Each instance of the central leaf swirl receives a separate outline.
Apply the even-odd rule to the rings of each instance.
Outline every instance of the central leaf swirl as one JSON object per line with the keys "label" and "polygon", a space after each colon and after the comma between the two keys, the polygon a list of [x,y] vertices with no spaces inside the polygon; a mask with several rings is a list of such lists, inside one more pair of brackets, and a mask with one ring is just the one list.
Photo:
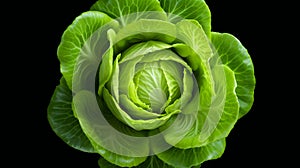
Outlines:
{"label": "central leaf swirl", "polygon": [[[150,124],[156,128],[163,124],[174,114],[181,112],[181,107],[184,103],[189,101],[193,92],[194,82],[192,75],[192,70],[186,62],[171,49],[172,45],[157,41],[148,41],[135,44],[130,47],[122,53],[118,55],[115,60],[112,74],[104,90],[104,94],[111,98],[106,100],[108,106],[117,118],[133,127],[143,127],[140,129],[147,128],[141,125],[155,122],[158,124]],[[142,47],[144,52],[140,52]],[[139,124],[138,124],[134,121],[139,121]],[[156,119],[152,121],[151,119]]]}

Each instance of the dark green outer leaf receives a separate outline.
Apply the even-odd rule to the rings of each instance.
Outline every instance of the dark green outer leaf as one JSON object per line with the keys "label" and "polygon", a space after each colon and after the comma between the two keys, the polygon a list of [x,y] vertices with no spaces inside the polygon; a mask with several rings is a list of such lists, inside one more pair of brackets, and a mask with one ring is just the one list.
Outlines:
{"label": "dark green outer leaf", "polygon": [[[155,155],[153,156],[148,156],[147,160],[139,165],[132,168],[173,168],[173,166],[168,165],[161,160],[156,156]],[[119,167],[107,161],[103,158],[101,157],[98,161],[98,166],[99,164],[100,168],[119,168]]]}
{"label": "dark green outer leaf", "polygon": [[236,79],[237,85],[236,91],[240,107],[239,110],[239,117],[244,116],[251,108],[254,101],[254,92],[256,81],[254,74],[254,67],[250,56],[246,48],[242,45],[240,41],[232,35],[227,33],[220,33],[212,32],[212,42],[223,64],[227,65],[234,73]]}
{"label": "dark green outer leaf", "polygon": [[[132,157],[124,156],[113,153],[98,145],[94,144],[95,147],[98,153],[102,156],[98,162],[98,164],[100,167],[101,168],[112,168],[127,167],[131,167],[136,166],[142,163],[146,160],[146,157]],[[110,161],[107,161],[108,160]],[[114,163],[116,164],[113,164]],[[121,166],[118,166],[119,165]]]}
{"label": "dark green outer leaf", "polygon": [[173,167],[165,163],[156,156],[155,155],[153,156],[148,156],[147,160],[141,164],[133,168],[173,168]]}
{"label": "dark green outer leaf", "polygon": [[[129,129],[126,125],[120,124],[120,121],[113,118],[111,113],[106,107],[102,98],[97,98],[95,94],[91,92],[82,90],[82,91],[77,93],[73,98],[73,107],[74,111],[78,117],[79,122],[83,131],[89,139],[95,150],[99,154],[108,161],[122,167],[130,167],[138,165],[146,160],[146,157],[149,152],[148,144],[147,140],[137,142],[134,138],[135,137],[143,136],[143,132],[139,132],[132,129]],[[107,115],[111,115],[109,118],[103,117],[104,113],[110,113]]]}
{"label": "dark green outer leaf", "polygon": [[[99,28],[105,25],[105,28],[109,28],[108,23],[112,23],[112,19],[105,14],[97,11],[89,11],[83,13],[75,19],[71,25],[65,30],[62,36],[60,44],[57,51],[59,62],[60,60],[60,68],[69,88],[72,88],[72,81],[77,61],[79,57],[85,54],[83,50],[83,46],[85,45],[86,51],[97,52],[97,55],[100,53],[105,51],[107,46],[102,44],[97,44],[92,41],[88,41],[93,34],[95,36],[94,32],[100,33]],[[105,37],[97,37],[97,39],[103,38],[103,41],[99,40],[99,41],[104,43],[104,39],[105,39],[107,35],[105,33]],[[86,56],[90,56],[96,53],[86,53],[85,57]],[[89,42],[92,44],[87,44],[87,42]],[[113,25],[116,26],[118,25]]]}
{"label": "dark green outer leaf", "polygon": [[72,92],[68,87],[64,78],[60,79],[60,85],[56,87],[55,91],[51,99],[50,103],[48,107],[48,120],[54,132],[66,143],[72,147],[79,150],[86,152],[95,152],[94,149],[89,140],[83,132],[79,124],[79,122],[75,117],[72,110]]}
{"label": "dark green outer leaf", "polygon": [[179,17],[181,17],[185,19],[193,19],[198,21],[199,23],[203,28],[207,36],[210,37],[211,29],[211,14],[209,9],[207,5],[204,0],[160,0],[161,5],[165,12],[169,13],[168,20],[174,23],[175,23],[181,20]]}
{"label": "dark green outer leaf", "polygon": [[161,153],[157,154],[158,158],[165,162],[166,163],[177,168],[190,168],[194,166],[198,166],[205,161],[215,159],[221,157],[221,156],[224,152],[226,144],[225,139],[221,139],[206,145],[206,146],[195,148],[185,149],[181,149],[173,147],[166,151]]}
{"label": "dark green outer leaf", "polygon": [[[149,0],[145,1],[141,0],[98,0],[91,8],[91,10],[94,10],[103,12],[107,14],[111,17],[118,20],[122,26],[124,26],[129,23],[133,21],[135,21],[143,17],[152,18],[161,19],[165,20],[166,19],[164,14],[162,13],[164,12],[160,5],[158,0]],[[149,11],[155,11],[155,13],[145,13]],[[153,16],[149,16],[149,14],[151,15]]]}
{"label": "dark green outer leaf", "polygon": [[98,164],[100,168],[118,168],[120,167],[116,165],[109,162],[102,157],[100,157],[98,161]]}
{"label": "dark green outer leaf", "polygon": [[[217,83],[216,83],[215,87],[216,93],[219,93],[218,98],[215,99],[212,104],[212,112],[220,106],[221,102],[225,100],[223,107],[223,112],[218,114],[221,116],[216,116],[208,114],[207,123],[210,123],[216,119],[218,120],[218,123],[213,131],[211,135],[206,141],[207,142],[213,142],[219,139],[227,137],[234,126],[238,119],[239,113],[239,105],[237,96],[235,92],[236,86],[236,80],[234,76],[234,73],[225,65],[219,65],[214,67],[214,75]],[[224,74],[226,79],[226,84],[222,82],[217,82],[217,81],[221,79]],[[226,91],[224,99],[221,93],[225,91],[225,90],[222,90],[226,88]],[[207,130],[203,132],[210,132],[209,129],[204,129],[208,127],[203,126],[205,127],[201,129],[203,130]],[[206,126],[211,126],[211,123]],[[224,85],[226,85],[227,86],[225,88]]]}

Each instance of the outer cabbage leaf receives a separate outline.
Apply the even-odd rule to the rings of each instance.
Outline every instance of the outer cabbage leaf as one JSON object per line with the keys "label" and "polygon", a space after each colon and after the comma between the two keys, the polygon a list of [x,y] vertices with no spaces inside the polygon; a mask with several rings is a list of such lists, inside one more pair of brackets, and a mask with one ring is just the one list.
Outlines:
{"label": "outer cabbage leaf", "polygon": [[[191,66],[194,71],[198,69],[202,62],[206,66],[208,66],[208,60],[214,55],[210,46],[210,42],[203,29],[202,25],[201,25],[195,20],[182,20],[176,24],[177,31],[177,35],[180,41],[182,41],[185,45],[189,46],[189,48],[184,48],[182,49],[187,50],[190,48],[192,52],[189,56],[185,56],[187,59],[188,64]],[[178,47],[179,53],[181,48],[179,48]]]}
{"label": "outer cabbage leaf", "polygon": [[[72,88],[72,81],[74,72],[74,68],[78,61],[78,57],[82,54],[84,46],[93,34],[103,26],[109,23],[113,23],[113,21],[110,17],[103,13],[96,11],[89,11],[85,12],[76,18],[73,22],[64,32],[62,36],[60,45],[59,45],[57,53],[61,66],[61,71],[66,81],[69,88]],[[99,51],[99,53],[104,52],[108,46],[102,45],[96,45],[97,49],[93,48],[95,51]],[[106,33],[104,37],[100,37],[105,39],[106,37]],[[115,22],[113,26],[117,26]],[[91,46],[86,46],[89,47]]]}
{"label": "outer cabbage leaf", "polygon": [[[104,158],[108,161],[122,167],[130,167],[138,165],[146,160],[146,157],[149,152],[149,142],[146,140],[137,142],[133,137],[140,137],[145,136],[144,132],[134,130],[123,124],[113,116],[104,103],[103,99],[99,98],[93,93],[89,91],[79,91],[73,98],[73,106],[74,112],[78,118],[81,127],[86,136],[88,137],[96,152],[100,154]],[[119,153],[115,153],[115,151],[119,151]]]}
{"label": "outer cabbage leaf", "polygon": [[95,152],[95,151],[89,140],[84,133],[81,128],[78,120],[74,115],[72,108],[72,91],[68,87],[64,78],[61,78],[60,83],[56,88],[48,107],[48,120],[54,132],[66,143],[72,147],[79,150],[86,152]]}
{"label": "outer cabbage leaf", "polygon": [[198,166],[205,161],[215,159],[221,157],[221,156],[224,152],[225,148],[225,139],[221,139],[208,144],[202,147],[185,149],[181,149],[173,147],[166,151],[161,153],[157,154],[157,157],[163,161],[163,162],[168,164],[177,168],[190,168],[194,166]]}
{"label": "outer cabbage leaf", "polygon": [[174,41],[176,37],[176,26],[173,24],[169,22],[161,20],[150,19],[146,17],[146,18],[138,20],[138,21],[130,23],[123,27],[117,32],[115,41],[114,41],[116,52],[120,52],[130,47],[131,45],[136,44],[140,42],[150,41],[151,40],[160,41],[166,43],[170,43]]}
{"label": "outer cabbage leaf", "polygon": [[149,156],[146,161],[139,165],[133,168],[172,168],[174,167],[167,164],[158,158],[157,156],[153,155],[154,156]]}
{"label": "outer cabbage leaf", "polygon": [[[102,156],[99,161],[98,163],[101,168],[105,168],[123,167],[131,167],[139,165],[145,161],[147,157],[132,157],[120,155],[114,153],[109,151],[95,143],[92,142],[94,141],[91,141],[94,146],[96,151]],[[100,160],[104,158],[106,161],[103,163],[104,160]]]}
{"label": "outer cabbage leaf", "polygon": [[[134,168],[173,168],[173,166],[168,165],[161,160],[156,156],[154,155],[155,156],[151,156],[147,157],[147,160],[141,164],[137,166],[132,167]],[[99,166],[102,168],[119,168],[119,167],[107,161],[103,158],[100,158],[98,161]]]}
{"label": "outer cabbage leaf", "polygon": [[[137,20],[143,17],[143,18],[147,17],[150,18],[161,19],[165,20],[166,18],[164,14],[162,13],[164,12],[160,5],[158,0],[149,0],[145,1],[137,0],[98,0],[91,8],[91,10],[94,10],[103,12],[115,19],[118,19],[121,25],[124,26],[127,24]],[[149,11],[156,11],[152,13],[150,12],[149,14]]]}
{"label": "outer cabbage leaf", "polygon": [[218,56],[221,60],[222,64],[227,65],[234,73],[236,79],[237,85],[236,91],[240,107],[239,110],[239,117],[244,116],[251,108],[254,101],[254,93],[255,85],[256,81],[254,75],[254,67],[250,56],[246,48],[242,45],[240,41],[232,35],[227,33],[220,33],[212,32],[212,42],[219,56]]}
{"label": "outer cabbage leaf", "polygon": [[203,28],[207,36],[210,37],[211,29],[211,14],[209,9],[207,5],[204,0],[160,0],[161,5],[164,10],[168,13],[168,19],[170,22],[175,23],[181,20],[182,19],[194,19],[198,21],[199,23]]}

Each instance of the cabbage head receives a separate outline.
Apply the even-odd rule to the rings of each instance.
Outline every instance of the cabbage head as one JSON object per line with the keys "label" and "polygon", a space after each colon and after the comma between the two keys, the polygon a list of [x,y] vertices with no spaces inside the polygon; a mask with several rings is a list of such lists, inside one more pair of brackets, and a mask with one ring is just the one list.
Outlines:
{"label": "cabbage head", "polygon": [[199,167],[203,162],[221,157],[225,149],[225,140],[239,119],[249,112],[254,100],[255,79],[253,63],[247,50],[236,37],[230,34],[211,31],[211,13],[204,0],[99,0],[91,6],[90,10],[82,13],[67,27],[63,34],[57,51],[57,55],[60,65],[61,78],[49,103],[47,115],[50,126],[59,138],[70,146],[83,152],[100,154],[98,164],[101,168],[123,167],[150,168],[182,168]]}

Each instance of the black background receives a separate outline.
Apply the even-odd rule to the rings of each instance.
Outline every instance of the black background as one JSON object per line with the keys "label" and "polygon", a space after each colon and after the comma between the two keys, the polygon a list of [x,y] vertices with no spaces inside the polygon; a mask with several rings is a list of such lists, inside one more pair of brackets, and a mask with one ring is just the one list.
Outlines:
{"label": "black background", "polygon": [[[11,16],[6,25],[14,25],[3,27],[13,31],[13,38],[9,38],[9,58],[8,62],[21,69],[16,71],[6,70],[8,75],[3,83],[13,88],[14,92],[7,95],[8,103],[3,105],[9,107],[10,120],[14,120],[13,124],[4,125],[13,129],[4,132],[2,139],[10,143],[4,148],[9,150],[5,156],[11,156],[16,160],[8,164],[35,167],[76,167],[97,168],[98,155],[81,152],[70,147],[57,137],[50,127],[47,120],[47,107],[54,90],[61,76],[56,52],[63,32],[79,14],[88,10],[95,0],[84,0],[80,1],[66,0],[55,0],[46,2],[42,1],[17,2],[8,7],[19,17]],[[229,167],[233,168],[254,167],[261,165],[273,165],[279,163],[285,158],[292,156],[285,152],[279,152],[288,147],[290,142],[283,141],[283,137],[289,137],[291,143],[296,139],[282,128],[283,121],[293,117],[285,117],[296,110],[290,110],[288,105],[281,106],[289,97],[287,96],[282,100],[283,87],[277,78],[283,77],[280,70],[284,66],[278,66],[283,60],[275,58],[278,54],[284,58],[290,55],[287,50],[281,50],[283,41],[278,39],[289,34],[287,18],[282,16],[284,4],[264,3],[258,1],[224,0],[220,1],[206,0],[212,14],[212,31],[230,33],[237,37],[248,50],[254,64],[257,83],[255,93],[255,100],[251,111],[238,122],[228,137],[225,152],[221,158],[205,162],[202,167],[209,168]],[[277,121],[272,115],[283,119]],[[288,127],[294,127],[294,123],[290,122]],[[295,67],[291,66],[290,72]],[[12,80],[17,82],[9,82]]]}

